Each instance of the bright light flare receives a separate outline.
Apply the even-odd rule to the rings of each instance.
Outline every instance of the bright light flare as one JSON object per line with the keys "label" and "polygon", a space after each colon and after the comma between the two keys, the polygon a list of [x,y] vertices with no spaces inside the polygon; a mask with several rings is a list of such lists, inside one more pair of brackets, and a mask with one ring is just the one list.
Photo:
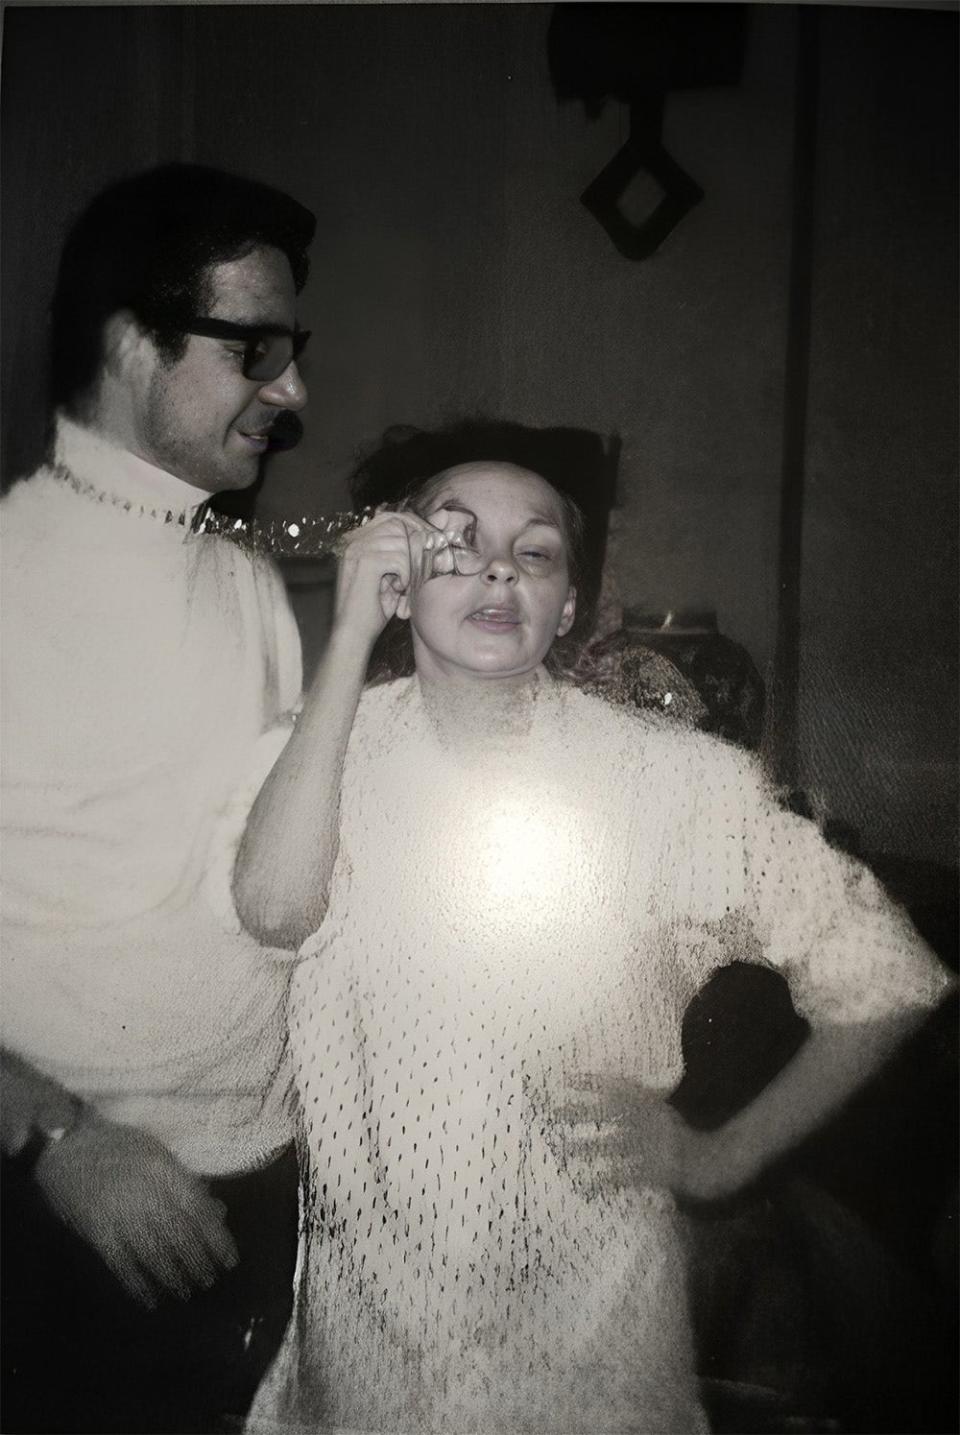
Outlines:
{"label": "bright light flare", "polygon": [[569,885],[583,847],[583,835],[570,811],[538,811],[515,800],[494,800],[485,811],[480,811],[474,835],[477,845],[478,875],[490,894],[500,901],[521,905],[525,913],[533,913],[546,907],[554,910],[569,898]]}

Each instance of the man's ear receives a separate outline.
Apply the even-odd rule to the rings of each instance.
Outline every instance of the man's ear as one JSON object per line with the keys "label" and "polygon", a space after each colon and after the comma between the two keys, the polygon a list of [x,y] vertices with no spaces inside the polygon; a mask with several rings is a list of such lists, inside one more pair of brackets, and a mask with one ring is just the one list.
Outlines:
{"label": "man's ear", "polygon": [[560,621],[557,631],[557,637],[563,637],[571,630],[576,614],[576,589],[572,585],[568,591],[568,595],[563,607]]}
{"label": "man's ear", "polygon": [[104,369],[111,377],[127,382],[134,381],[153,369],[157,360],[157,352],[154,343],[143,329],[133,311],[129,309],[121,309],[110,316],[104,326]]}

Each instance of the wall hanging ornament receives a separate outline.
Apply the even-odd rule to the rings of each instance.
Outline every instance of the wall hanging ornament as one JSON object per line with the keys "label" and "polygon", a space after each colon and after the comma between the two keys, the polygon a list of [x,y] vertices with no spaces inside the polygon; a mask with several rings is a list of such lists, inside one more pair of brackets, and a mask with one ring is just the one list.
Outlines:
{"label": "wall hanging ornament", "polygon": [[[667,151],[662,140],[667,94],[672,90],[739,84],[743,64],[746,6],[735,4],[562,3],[555,5],[548,33],[549,62],[555,91],[560,101],[581,100],[589,116],[597,117],[610,97],[629,106],[630,137],[583,193],[580,200],[603,227],[620,253],[632,261],[650,258],[687,213],[704,198],[704,190]],[[644,170],[661,188],[662,198],[645,220],[637,224],[625,215],[620,204],[630,184]]]}

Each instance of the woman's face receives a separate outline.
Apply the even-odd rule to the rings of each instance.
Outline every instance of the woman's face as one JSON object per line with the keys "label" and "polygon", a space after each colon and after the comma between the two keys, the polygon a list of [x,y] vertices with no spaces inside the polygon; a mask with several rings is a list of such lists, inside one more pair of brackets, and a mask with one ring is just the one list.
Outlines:
{"label": "woman's face", "polygon": [[570,586],[567,549],[561,505],[553,488],[535,473],[503,463],[477,462],[450,469],[425,503],[416,503],[417,510],[429,520],[446,508],[469,510],[477,518],[475,542],[483,564],[475,576],[445,574],[426,581],[410,598],[410,617],[417,670],[423,676],[464,676],[500,678],[524,675],[539,666],[555,638],[569,631],[575,615],[575,590]]}

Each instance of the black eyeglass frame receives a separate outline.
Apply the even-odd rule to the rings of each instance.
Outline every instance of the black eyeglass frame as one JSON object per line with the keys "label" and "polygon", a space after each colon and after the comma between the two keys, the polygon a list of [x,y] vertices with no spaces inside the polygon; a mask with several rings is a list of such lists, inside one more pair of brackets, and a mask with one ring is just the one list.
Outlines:
{"label": "black eyeglass frame", "polygon": [[[245,343],[242,370],[246,378],[265,383],[278,378],[291,364],[300,358],[312,331],[301,329],[292,330],[283,326],[267,324],[245,324],[204,316],[194,316],[180,325],[182,333]],[[256,347],[266,339],[287,341],[278,354],[276,345],[270,345],[266,353],[257,360]]]}

